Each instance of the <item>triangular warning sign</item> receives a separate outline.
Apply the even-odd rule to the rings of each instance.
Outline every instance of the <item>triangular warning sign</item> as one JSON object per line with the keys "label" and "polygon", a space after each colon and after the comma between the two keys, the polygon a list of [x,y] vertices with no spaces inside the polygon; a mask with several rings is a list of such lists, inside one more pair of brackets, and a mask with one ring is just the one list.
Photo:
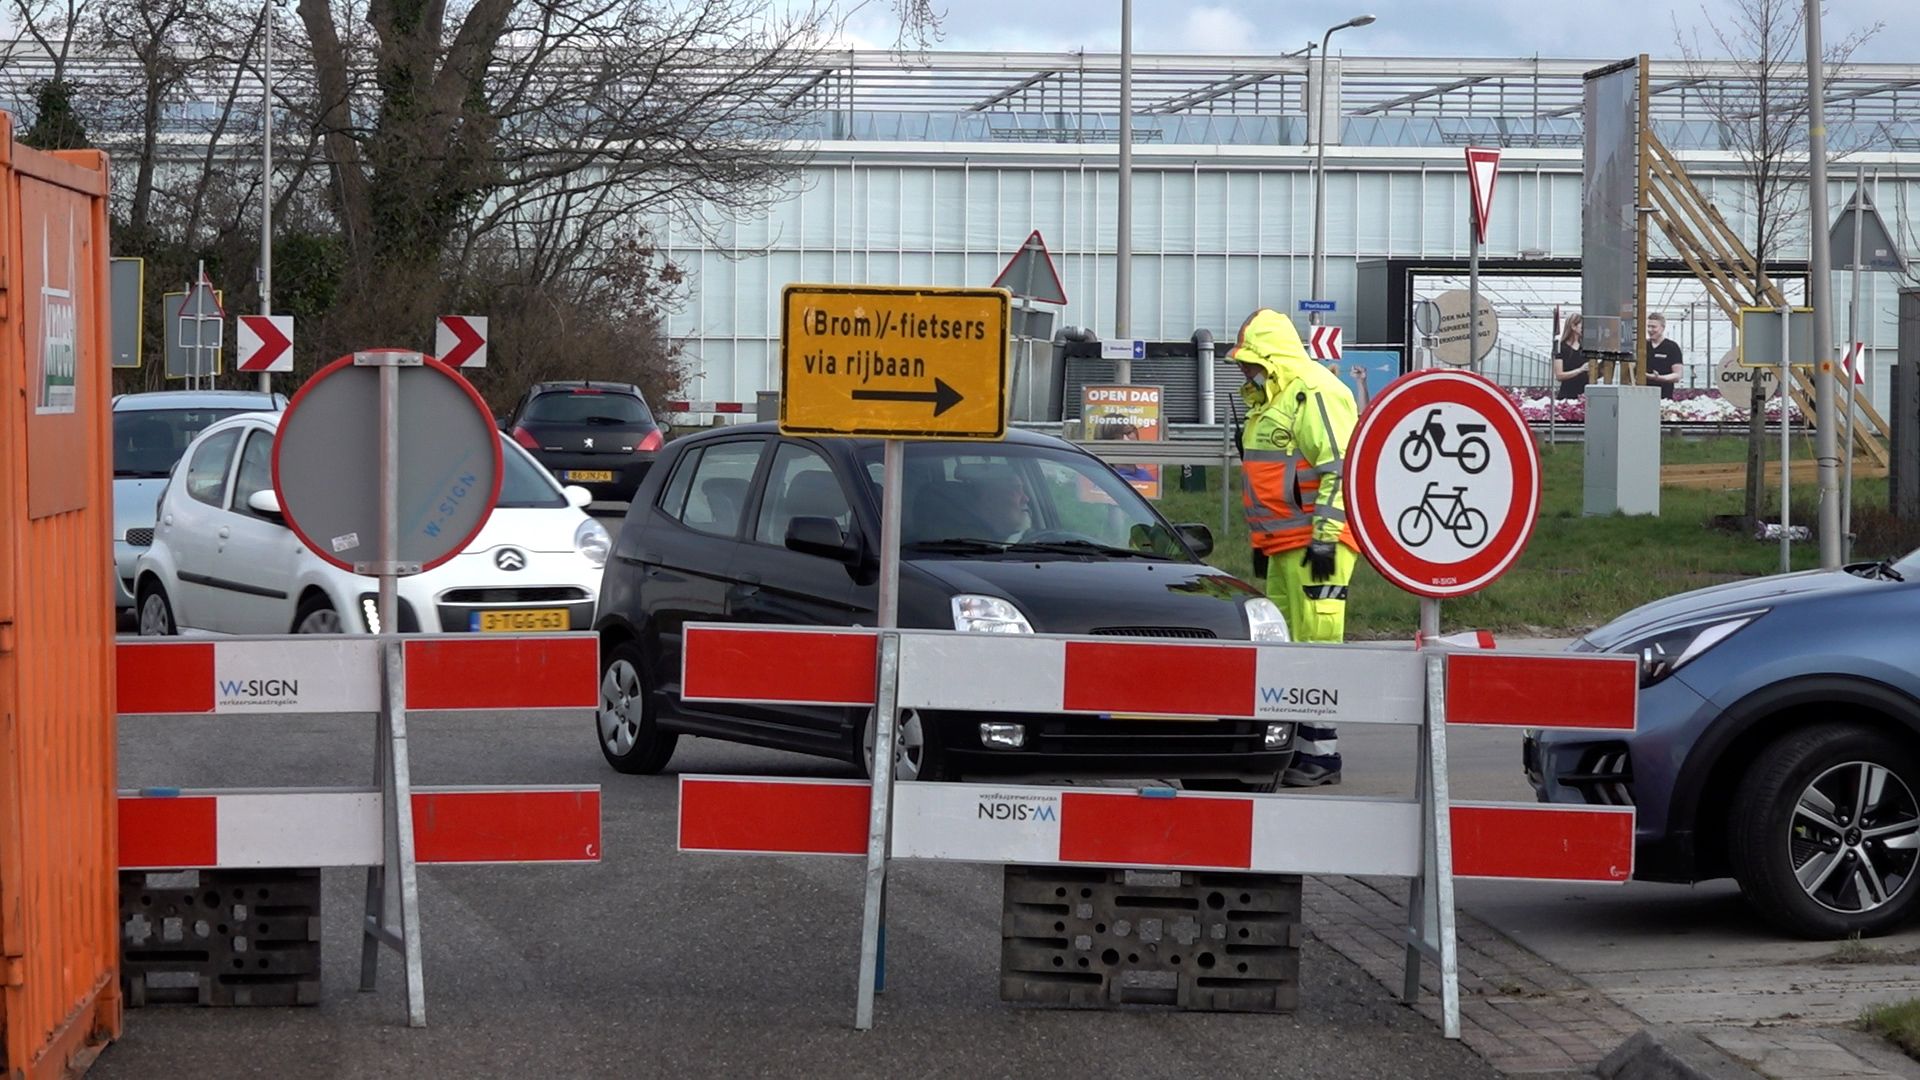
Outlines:
{"label": "triangular warning sign", "polygon": [[1009,289],[1013,296],[1026,298],[1038,302],[1063,305],[1068,302],[1061,282],[1039,231],[1034,230],[992,283],[992,287],[1004,287]]}
{"label": "triangular warning sign", "polygon": [[1470,147],[1465,150],[1471,189],[1473,226],[1480,243],[1484,244],[1491,210],[1500,154],[1498,149]]}
{"label": "triangular warning sign", "polygon": [[1853,270],[1856,216],[1860,225],[1860,253],[1859,270],[1908,273],[1908,265],[1903,253],[1892,237],[1870,196],[1864,189],[1859,189],[1837,217],[1829,234],[1834,270]]}

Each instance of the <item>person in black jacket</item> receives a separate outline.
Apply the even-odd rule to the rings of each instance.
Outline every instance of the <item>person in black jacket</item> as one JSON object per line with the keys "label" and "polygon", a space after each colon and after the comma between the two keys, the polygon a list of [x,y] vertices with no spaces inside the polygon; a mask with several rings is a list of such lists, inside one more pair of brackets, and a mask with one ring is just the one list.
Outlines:
{"label": "person in black jacket", "polygon": [[1568,316],[1555,351],[1556,384],[1554,396],[1559,399],[1578,399],[1583,395],[1589,380],[1587,361],[1581,349],[1582,316],[1576,313]]}

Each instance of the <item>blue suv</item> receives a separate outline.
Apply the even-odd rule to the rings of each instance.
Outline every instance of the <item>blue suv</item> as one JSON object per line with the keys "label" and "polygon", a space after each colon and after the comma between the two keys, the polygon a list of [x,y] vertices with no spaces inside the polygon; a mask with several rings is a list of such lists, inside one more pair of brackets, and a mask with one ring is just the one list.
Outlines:
{"label": "blue suv", "polygon": [[1895,928],[1920,905],[1915,873],[1920,857],[1920,550],[1903,559],[1740,582],[1682,594],[1635,609],[1571,645],[1570,651],[1631,654],[1642,660],[1638,728],[1626,737],[1546,730],[1529,732],[1522,751],[1528,778],[1544,802],[1637,807],[1636,879],[1687,883],[1732,876],[1761,916],[1788,933],[1814,938],[1879,934]]}

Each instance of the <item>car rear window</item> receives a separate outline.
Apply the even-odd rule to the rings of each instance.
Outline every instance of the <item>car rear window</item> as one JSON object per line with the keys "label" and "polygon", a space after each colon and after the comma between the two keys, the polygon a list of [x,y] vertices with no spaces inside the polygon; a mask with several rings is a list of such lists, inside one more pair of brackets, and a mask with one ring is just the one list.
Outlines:
{"label": "car rear window", "polygon": [[594,390],[565,390],[542,393],[529,403],[523,420],[542,423],[622,425],[651,425],[654,420],[647,405],[641,398],[630,393]]}
{"label": "car rear window", "polygon": [[122,478],[165,478],[193,439],[204,429],[219,420],[246,410],[211,408],[147,409],[117,411],[113,415],[113,458],[114,476]]}

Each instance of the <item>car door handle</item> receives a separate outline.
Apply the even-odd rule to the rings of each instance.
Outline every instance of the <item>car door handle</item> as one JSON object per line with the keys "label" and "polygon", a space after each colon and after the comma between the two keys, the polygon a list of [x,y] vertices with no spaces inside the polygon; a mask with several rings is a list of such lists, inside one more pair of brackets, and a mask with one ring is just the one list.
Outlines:
{"label": "car door handle", "polygon": [[218,536],[222,539],[230,538],[230,527],[223,527],[218,530]]}
{"label": "car door handle", "polygon": [[762,578],[758,575],[749,573],[740,575],[730,591],[736,598],[749,598],[757,594],[762,583]]}

